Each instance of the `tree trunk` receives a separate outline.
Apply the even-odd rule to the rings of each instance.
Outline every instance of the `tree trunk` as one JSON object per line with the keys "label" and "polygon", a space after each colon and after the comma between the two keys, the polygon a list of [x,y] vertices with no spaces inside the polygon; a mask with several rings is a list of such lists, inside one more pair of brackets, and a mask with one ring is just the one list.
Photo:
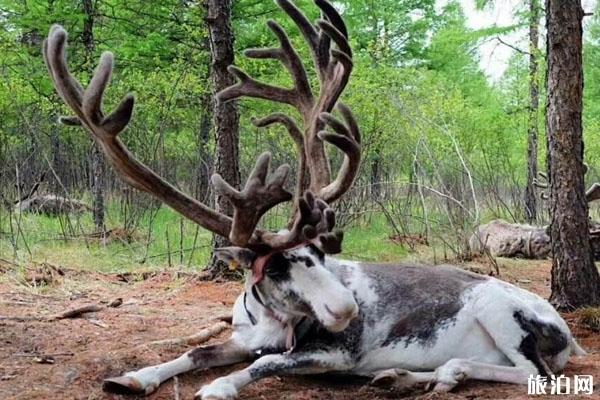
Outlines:
{"label": "tree trunk", "polygon": [[[232,0],[206,0],[208,29],[211,57],[211,80],[214,94],[234,84],[236,79],[227,71],[227,67],[233,63],[234,57],[234,37],[231,22]],[[214,168],[215,173],[219,173],[230,185],[239,189],[240,183],[239,160],[239,115],[236,102],[221,104],[214,102],[214,108],[213,115],[215,132],[216,150]],[[217,194],[215,202],[216,209],[220,212],[229,215],[233,215],[233,207],[224,197]],[[225,264],[217,261],[213,256],[210,268],[213,277],[227,275],[229,271]],[[213,243],[215,248],[230,245],[228,240],[217,235],[213,235]]]}
{"label": "tree trunk", "polygon": [[538,174],[537,165],[538,123],[539,95],[539,88],[537,75],[538,71],[539,17],[539,9],[538,0],[530,0],[529,50],[530,54],[529,63],[529,76],[530,104],[528,124],[527,174],[527,181],[525,193],[525,214],[527,222],[534,223],[537,219],[537,202],[536,189],[534,182]]}
{"label": "tree trunk", "polygon": [[[103,156],[94,141],[91,152],[91,179],[92,199],[93,217],[96,231],[100,232],[104,232],[105,228],[104,220],[105,216],[104,195],[105,177],[105,164]],[[92,0],[83,0],[82,4],[85,16],[82,34],[82,39],[85,51],[85,62],[86,68],[90,74],[92,73],[93,55],[95,45],[93,33],[94,17],[94,5]]]}
{"label": "tree trunk", "polygon": [[547,128],[548,144],[548,163],[550,186],[550,211],[552,218],[550,228],[553,258],[552,269],[552,292],[550,300],[559,310],[569,310],[588,305],[600,305],[600,277],[593,261],[588,232],[588,207],[585,196],[582,127],[582,103],[583,81],[582,56],[582,22],[583,12],[580,1],[546,0],[548,72]]}
{"label": "tree trunk", "polygon": [[209,202],[209,182],[211,174],[212,164],[212,158],[209,149],[209,144],[212,125],[211,119],[212,119],[213,108],[214,108],[211,94],[206,94],[202,100],[202,114],[198,134],[197,152],[198,156],[197,177],[196,193],[195,194],[196,198],[203,202]]}

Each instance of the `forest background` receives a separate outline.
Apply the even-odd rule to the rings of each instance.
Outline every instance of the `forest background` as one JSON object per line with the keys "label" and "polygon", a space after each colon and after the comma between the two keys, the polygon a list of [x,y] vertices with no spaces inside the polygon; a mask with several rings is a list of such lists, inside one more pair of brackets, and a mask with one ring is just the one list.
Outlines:
{"label": "forest background", "polygon": [[[209,183],[216,152],[212,115],[211,62],[205,9],[201,2],[122,0],[42,1],[0,0],[0,256],[13,262],[37,261],[109,271],[131,268],[173,266],[200,268],[209,263],[212,236],[149,197],[125,186],[104,164],[81,128],[60,126],[56,119],[66,111],[51,85],[41,54],[41,43],[52,23],[61,23],[70,34],[69,64],[85,85],[101,52],[109,49],[116,54],[116,69],[106,103],[111,107],[127,92],[136,92],[137,111],[130,127],[121,137],[133,152],[167,179],[204,202],[215,202]],[[389,261],[405,257],[427,243],[425,254],[433,261],[468,257],[467,240],[476,225],[496,218],[542,225],[549,221],[544,192],[533,188],[531,166],[545,172],[545,54],[543,8],[534,0],[521,2],[513,9],[515,25],[471,30],[460,3],[451,1],[441,6],[433,0],[346,0],[335,2],[349,26],[355,61],[353,76],[342,100],[352,108],[361,126],[364,144],[362,169],[353,190],[336,206],[339,223],[347,230],[343,256],[366,260]],[[294,44],[307,54],[302,38],[271,1],[239,0],[233,1],[236,64],[263,81],[290,84],[288,74],[276,63],[255,62],[241,56],[241,49],[275,44],[275,39],[264,23],[269,19],[283,21]],[[588,185],[600,177],[600,18],[594,14],[585,17],[584,54],[584,135]],[[275,166],[285,162],[296,166],[295,145],[282,128],[256,128],[251,121],[277,110],[269,102],[245,100],[239,104],[240,170],[243,181],[257,155],[267,149],[273,153]],[[13,205],[35,189],[37,194],[54,194],[84,201],[94,212],[54,216],[20,213]],[[497,79],[489,79],[480,67],[479,48],[490,41],[511,49],[507,70]],[[289,210],[278,206],[264,222],[269,228],[279,229]],[[308,0],[299,0],[298,5],[314,19],[318,18]],[[535,200],[535,214],[525,202],[527,186]],[[523,37],[514,45],[501,39],[506,33]],[[533,132],[538,136],[533,155],[530,143]],[[485,1],[475,2],[481,8],[494,6]],[[533,102],[532,88],[537,91],[538,107]],[[532,42],[532,27],[536,27],[538,38]]]}

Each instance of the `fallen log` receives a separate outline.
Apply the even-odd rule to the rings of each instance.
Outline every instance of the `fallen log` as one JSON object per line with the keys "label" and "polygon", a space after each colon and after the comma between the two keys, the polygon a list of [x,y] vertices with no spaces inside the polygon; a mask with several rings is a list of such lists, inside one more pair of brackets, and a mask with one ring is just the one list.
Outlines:
{"label": "fallen log", "polygon": [[36,213],[54,216],[73,213],[76,214],[92,210],[91,208],[82,202],[77,200],[50,194],[48,195],[41,195],[28,198],[19,202],[15,205],[15,209],[17,212],[30,213]]}
{"label": "fallen log", "polygon": [[469,238],[469,246],[472,253],[477,254],[481,254],[487,250],[493,257],[517,257],[535,259],[542,259],[548,257],[551,251],[550,240],[546,227],[539,227],[521,224],[512,224],[502,220],[494,220],[476,228],[476,232]]}
{"label": "fallen log", "polygon": [[[491,256],[496,257],[542,259],[549,257],[551,250],[551,240],[548,234],[548,227],[544,226],[540,227],[523,224],[515,224],[500,220],[494,220],[486,224],[479,226],[469,240],[469,247],[472,254],[482,254],[487,251]],[[600,224],[594,221],[590,221],[590,230],[589,235],[593,256],[595,260],[600,260]]]}

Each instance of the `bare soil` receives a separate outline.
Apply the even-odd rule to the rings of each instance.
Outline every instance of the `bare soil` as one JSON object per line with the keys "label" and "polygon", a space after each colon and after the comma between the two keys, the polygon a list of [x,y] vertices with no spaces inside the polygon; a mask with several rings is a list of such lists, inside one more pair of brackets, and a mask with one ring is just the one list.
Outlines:
{"label": "bare soil", "polygon": [[[167,272],[136,274],[105,274],[73,271],[42,264],[28,273],[18,273],[5,267],[0,277],[0,400],[23,399],[33,400],[70,399],[134,399],[139,397],[107,394],[101,391],[101,379],[171,359],[189,349],[184,346],[163,346],[147,345],[150,341],[190,335],[214,324],[219,316],[227,315],[241,289],[241,284],[228,282],[218,283],[201,282],[192,275]],[[468,382],[451,393],[441,394],[418,390],[405,393],[370,387],[365,382],[350,378],[338,379],[318,377],[272,377],[248,386],[240,394],[241,399],[325,400],[360,399],[428,399],[432,400],[485,399],[527,399],[526,388],[515,385]],[[600,399],[600,335],[579,325],[577,313],[563,315],[581,344],[590,354],[585,357],[573,357],[564,372],[567,376],[592,374],[595,378],[595,394],[592,398]],[[550,263],[545,261],[512,261],[500,266],[501,278],[547,297],[549,292]],[[236,366],[189,373],[179,377],[178,382],[168,381],[146,399],[176,399],[176,391],[182,399],[190,399],[203,384],[243,366]],[[118,308],[107,307],[98,312],[85,314],[80,318],[46,321],[46,317],[79,306],[90,304],[106,304],[119,298],[124,301]],[[490,269],[485,260],[465,264],[465,268],[485,272]],[[210,342],[222,341],[231,333],[226,330]],[[560,397],[567,399],[584,398],[572,395]],[[538,396],[550,399],[558,396]]]}

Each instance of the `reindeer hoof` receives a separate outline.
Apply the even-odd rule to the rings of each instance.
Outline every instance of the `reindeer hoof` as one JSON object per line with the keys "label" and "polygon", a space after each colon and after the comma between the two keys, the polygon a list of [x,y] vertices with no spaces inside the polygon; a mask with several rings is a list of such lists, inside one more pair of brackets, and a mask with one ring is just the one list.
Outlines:
{"label": "reindeer hoof", "polygon": [[435,383],[432,391],[439,392],[448,392],[455,388],[458,384],[467,378],[464,362],[464,360],[458,359],[451,359],[443,365],[439,367],[435,370],[435,376],[431,383]]}
{"label": "reindeer hoof", "polygon": [[398,376],[395,369],[389,369],[381,372],[377,373],[370,383],[370,385],[380,387],[391,387],[396,380]]}
{"label": "reindeer hoof", "polygon": [[103,391],[112,393],[117,394],[148,394],[154,391],[157,388],[152,385],[148,387],[144,387],[141,382],[134,378],[130,376],[121,376],[119,377],[104,379],[102,387]]}
{"label": "reindeer hoof", "polygon": [[434,393],[435,392],[449,392],[456,387],[457,383],[453,383],[437,382],[433,388]]}
{"label": "reindeer hoof", "polygon": [[209,384],[202,387],[199,392],[196,393],[194,400],[232,400],[237,398],[237,390],[233,384],[226,377],[222,377],[217,379]]}
{"label": "reindeer hoof", "polygon": [[402,369],[390,369],[378,372],[373,379],[370,384],[373,386],[390,388],[391,387],[396,389],[401,390],[409,389],[416,385],[418,382],[411,373],[412,372]]}

